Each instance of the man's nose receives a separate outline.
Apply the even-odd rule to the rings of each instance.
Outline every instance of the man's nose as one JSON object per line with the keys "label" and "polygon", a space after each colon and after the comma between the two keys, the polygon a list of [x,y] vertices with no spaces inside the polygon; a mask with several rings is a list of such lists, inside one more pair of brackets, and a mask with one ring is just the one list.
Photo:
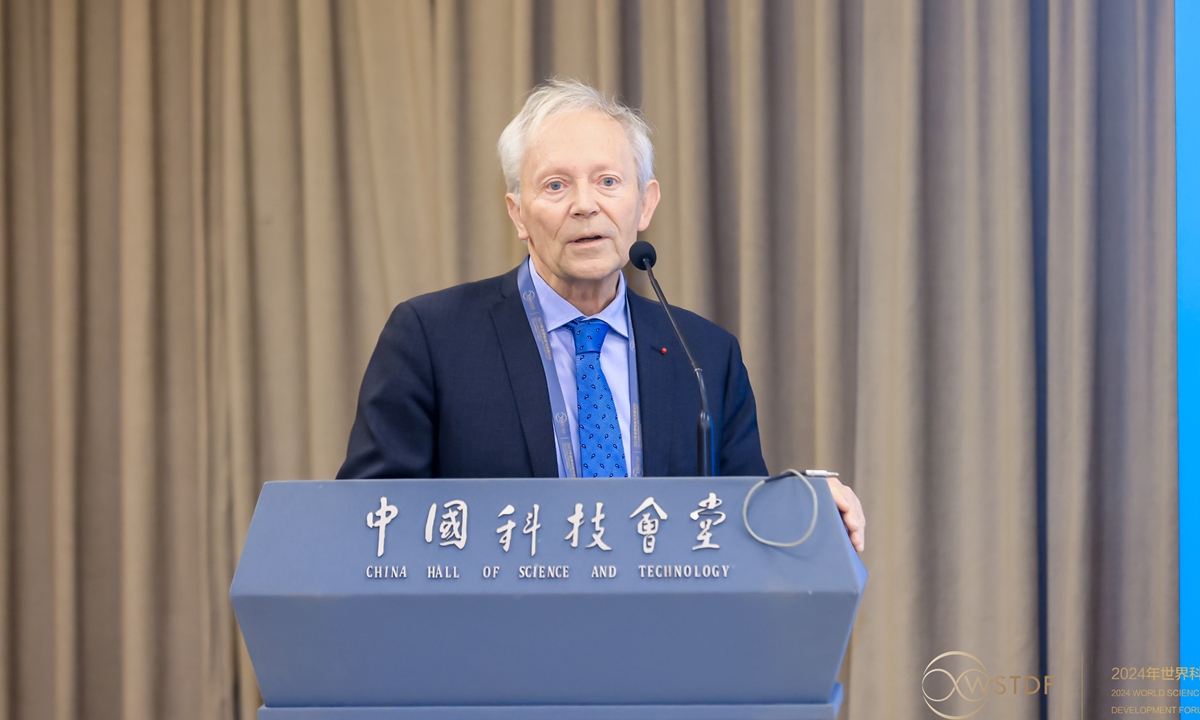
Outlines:
{"label": "man's nose", "polygon": [[590,183],[583,182],[575,185],[572,201],[572,215],[578,217],[590,217],[598,212],[598,206],[595,192]]}

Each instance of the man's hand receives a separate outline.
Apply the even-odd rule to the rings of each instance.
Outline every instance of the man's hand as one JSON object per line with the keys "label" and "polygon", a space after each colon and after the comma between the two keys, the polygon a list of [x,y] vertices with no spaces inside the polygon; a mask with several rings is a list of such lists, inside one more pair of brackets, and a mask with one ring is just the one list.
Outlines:
{"label": "man's hand", "polygon": [[865,548],[865,517],[861,503],[859,499],[850,487],[846,486],[836,477],[827,477],[831,493],[839,510],[853,546],[860,554]]}

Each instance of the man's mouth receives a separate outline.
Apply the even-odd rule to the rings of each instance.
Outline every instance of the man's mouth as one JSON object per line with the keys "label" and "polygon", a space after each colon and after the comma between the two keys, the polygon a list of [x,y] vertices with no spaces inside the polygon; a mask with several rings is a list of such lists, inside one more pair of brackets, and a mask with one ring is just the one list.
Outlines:
{"label": "man's mouth", "polygon": [[592,242],[603,239],[605,237],[596,233],[596,235],[590,235],[581,237],[571,241],[576,244],[580,244]]}

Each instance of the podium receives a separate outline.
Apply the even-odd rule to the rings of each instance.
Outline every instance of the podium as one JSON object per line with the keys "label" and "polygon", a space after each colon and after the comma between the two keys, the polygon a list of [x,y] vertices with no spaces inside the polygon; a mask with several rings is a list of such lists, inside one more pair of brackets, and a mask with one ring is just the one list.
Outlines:
{"label": "podium", "polygon": [[[229,594],[264,697],[258,720],[609,720],[799,720],[836,718],[843,694],[836,680],[868,573],[851,545],[825,480],[788,478],[767,483],[744,501],[761,478],[712,478],[269,481],[262,489]],[[787,543],[812,529],[804,544],[782,549],[755,539]]]}

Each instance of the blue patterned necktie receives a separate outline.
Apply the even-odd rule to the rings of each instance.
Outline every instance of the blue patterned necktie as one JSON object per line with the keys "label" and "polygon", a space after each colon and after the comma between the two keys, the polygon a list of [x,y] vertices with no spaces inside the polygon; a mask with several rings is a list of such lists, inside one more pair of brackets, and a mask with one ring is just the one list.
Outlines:
{"label": "blue patterned necktie", "polygon": [[566,324],[574,333],[576,356],[576,376],[579,436],[582,477],[623,477],[627,476],[621,432],[610,387],[601,369],[600,357],[602,345],[610,326],[598,318],[587,320],[580,318]]}

